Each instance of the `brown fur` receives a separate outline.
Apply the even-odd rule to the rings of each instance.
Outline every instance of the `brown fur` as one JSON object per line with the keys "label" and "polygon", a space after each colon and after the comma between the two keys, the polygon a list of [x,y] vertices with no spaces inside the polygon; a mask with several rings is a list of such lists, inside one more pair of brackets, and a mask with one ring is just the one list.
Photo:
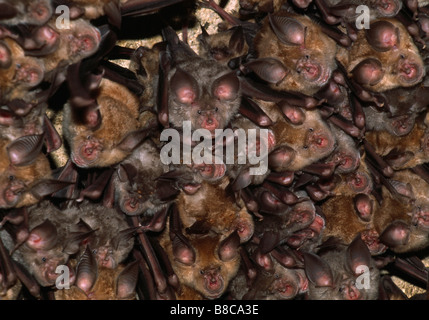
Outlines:
{"label": "brown fur", "polygon": [[407,135],[401,136],[396,136],[391,134],[386,131],[369,131],[365,133],[365,138],[374,148],[377,153],[382,156],[389,154],[392,150],[396,150],[400,152],[404,152],[408,151],[414,153],[414,156],[400,167],[395,167],[396,170],[415,167],[417,165],[425,163],[429,160],[428,136],[426,120],[424,120],[418,118],[412,130]]}
{"label": "brown fur", "polygon": [[227,235],[233,232],[235,228],[243,229],[244,232],[240,236],[242,242],[249,240],[253,233],[254,227],[253,219],[244,206],[241,209],[237,204],[233,196],[228,194],[225,188],[229,180],[224,177],[223,184],[210,184],[206,182],[202,183],[200,188],[196,194],[192,195],[188,195],[183,192],[178,196],[177,203],[184,228],[190,227],[197,221],[204,221],[208,228],[220,234]]}
{"label": "brown fur", "polygon": [[347,70],[351,77],[351,71],[363,60],[367,58],[377,58],[382,64],[385,74],[380,82],[372,86],[363,86],[368,90],[377,92],[381,92],[401,86],[405,87],[415,85],[417,83],[407,84],[406,82],[398,80],[398,64],[401,55],[403,55],[423,68],[424,64],[417,48],[405,27],[398,20],[391,18],[379,19],[384,20],[392,23],[395,27],[399,29],[399,46],[398,50],[391,50],[384,52],[377,51],[369,45],[366,39],[364,28],[358,32],[357,40],[353,42],[350,48],[340,48],[338,51],[337,58]]}
{"label": "brown fur", "polygon": [[[119,300],[116,294],[117,277],[125,267],[123,265],[119,265],[116,269],[112,269],[101,267],[98,268],[98,276],[96,281],[90,293],[86,294],[80,289],[77,286],[73,285],[68,289],[60,289],[55,291],[55,300]],[[134,298],[126,299],[129,300],[135,300],[135,296]]]}
{"label": "brown fur", "polygon": [[238,253],[231,261],[224,262],[219,259],[217,252],[219,244],[223,237],[216,235],[189,235],[187,236],[196,254],[195,262],[191,266],[187,266],[175,260],[170,239],[169,240],[168,231],[163,233],[160,239],[160,244],[165,250],[171,261],[173,269],[179,280],[180,286],[177,295],[177,299],[181,300],[185,299],[212,298],[204,287],[204,279],[200,272],[209,268],[220,268],[219,274],[223,277],[224,286],[222,291],[217,298],[226,291],[230,281],[234,278],[238,271],[240,264],[240,257]]}
{"label": "brown fur", "polygon": [[121,161],[130,154],[130,152],[121,150],[116,147],[127,134],[142,128],[144,124],[139,121],[139,105],[138,98],[129,91],[126,87],[106,79],[102,79],[97,99],[102,120],[101,126],[95,131],[88,129],[87,126],[74,124],[70,105],[66,105],[64,111],[64,120],[63,125],[65,137],[70,145],[72,153],[77,153],[79,149],[89,136],[100,142],[102,149],[97,159],[92,163],[86,165],[89,167],[103,167],[115,164]]}
{"label": "brown fur", "polygon": [[[296,171],[327,156],[334,150],[336,141],[335,137],[327,124],[321,117],[318,110],[303,110],[305,114],[305,122],[301,125],[294,125],[290,123],[284,118],[276,105],[272,103],[262,102],[261,104],[258,100],[258,103],[264,111],[275,123],[269,127],[272,131],[274,135],[276,143],[275,148],[284,145],[291,147],[295,152],[294,158],[290,164],[281,170],[289,170]],[[322,149],[318,149],[314,144],[308,143],[311,128],[315,133],[324,135],[328,141],[328,145]]]}
{"label": "brown fur", "polygon": [[[259,58],[270,57],[278,58],[286,67],[291,72],[279,84],[271,86],[276,90],[280,90],[300,92],[309,95],[316,93],[328,80],[332,71],[335,67],[334,59],[337,49],[335,42],[323,33],[320,27],[307,16],[288,13],[285,11],[280,11],[275,14],[293,17],[307,27],[307,31],[305,43],[305,49],[298,46],[289,46],[282,44],[274,33],[269,23],[268,18],[266,18],[261,29],[255,37],[254,44]],[[329,75],[324,83],[314,83],[307,81],[296,72],[296,61],[306,55],[310,55],[311,58],[321,64]]]}

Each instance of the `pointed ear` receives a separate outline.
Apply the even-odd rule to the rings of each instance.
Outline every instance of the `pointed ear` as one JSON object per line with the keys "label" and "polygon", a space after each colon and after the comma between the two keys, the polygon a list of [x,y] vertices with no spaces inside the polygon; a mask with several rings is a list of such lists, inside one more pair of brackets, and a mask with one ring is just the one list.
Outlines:
{"label": "pointed ear", "polygon": [[260,78],[265,81],[269,83],[277,84],[283,80],[290,71],[284,66],[282,62],[277,59],[273,58],[259,58],[249,62],[244,65],[247,69],[249,69],[253,72]]}
{"label": "pointed ear", "polygon": [[237,98],[239,94],[240,90],[240,82],[235,72],[230,72],[215,80],[212,87],[212,94],[216,97],[221,100],[233,100]]}
{"label": "pointed ear", "polygon": [[144,139],[148,137],[156,126],[157,125],[155,121],[151,121],[148,125],[141,129],[131,132],[125,136],[122,140],[117,146],[117,148],[126,152],[132,152],[139,144],[143,142]]}
{"label": "pointed ear", "polygon": [[44,118],[43,126],[45,134],[45,142],[47,150],[47,154],[57,150],[61,147],[62,143],[62,141],[61,137],[58,132],[49,119],[45,113]]}
{"label": "pointed ear", "polygon": [[31,187],[30,192],[33,196],[40,200],[46,196],[48,196],[74,184],[74,182],[66,181],[61,181],[53,179],[44,179],[46,180],[42,180],[33,186]]}
{"label": "pointed ear", "polygon": [[190,104],[196,100],[199,96],[199,91],[197,82],[193,76],[186,71],[185,71],[177,67],[176,71],[170,80],[170,90],[179,101],[184,104]]}
{"label": "pointed ear", "polygon": [[135,297],[135,290],[137,283],[139,271],[138,260],[136,260],[125,267],[118,276],[116,286],[116,295],[118,299],[131,299]]}
{"label": "pointed ear", "polygon": [[333,286],[334,281],[332,271],[329,265],[323,260],[318,256],[312,253],[306,253],[303,253],[304,261],[304,267],[308,280],[316,286],[321,287],[329,287]]}
{"label": "pointed ear", "polygon": [[96,259],[88,245],[87,245],[84,253],[80,259],[77,266],[76,279],[76,286],[85,292],[88,292],[94,285],[97,279],[98,275],[98,268]]}
{"label": "pointed ear", "polygon": [[223,261],[229,261],[236,257],[238,254],[238,249],[240,245],[240,238],[237,231],[232,232],[228,237],[221,241],[218,251],[219,258]]}
{"label": "pointed ear", "polygon": [[170,230],[169,234],[171,242],[172,242],[173,254],[176,260],[183,264],[187,265],[191,265],[195,263],[196,256],[195,252],[188,240],[182,233],[182,223],[180,219],[179,213],[177,209],[177,206],[173,204],[171,207],[172,210],[170,216]]}
{"label": "pointed ear", "polygon": [[79,250],[81,245],[85,242],[87,242],[90,237],[94,234],[96,230],[89,230],[91,231],[83,232],[71,232],[67,238],[66,240],[65,238],[64,246],[62,252],[67,253],[65,254],[71,255],[77,253]]}
{"label": "pointed ear", "polygon": [[228,47],[229,47],[230,51],[238,53],[240,53],[243,51],[245,43],[245,39],[243,31],[243,28],[240,26],[236,26],[238,27],[235,27],[230,39]]}
{"label": "pointed ear", "polygon": [[269,14],[269,21],[272,28],[274,32],[278,38],[283,44],[288,45],[304,45],[305,41],[306,34],[307,28],[303,25],[297,20],[293,18],[284,16],[280,16]]}
{"label": "pointed ear", "polygon": [[57,229],[55,225],[47,218],[44,222],[35,227],[31,230],[28,238],[26,241],[27,246],[34,250],[48,250],[52,248],[57,244],[58,236]]}
{"label": "pointed ear", "polygon": [[7,150],[10,161],[12,165],[19,166],[25,166],[33,163],[41,152],[43,144],[44,134],[38,135],[29,135],[21,137],[17,139],[12,142],[7,146]]}
{"label": "pointed ear", "polygon": [[351,243],[348,247],[346,252],[347,256],[347,263],[350,269],[355,275],[359,275],[359,267],[364,266],[369,268],[371,259],[371,254],[368,248],[361,238],[360,232]]}
{"label": "pointed ear", "polygon": [[118,177],[121,182],[128,182],[133,181],[134,177],[138,174],[138,172],[134,165],[133,165],[129,163],[123,163],[119,165],[117,171]]}
{"label": "pointed ear", "polygon": [[115,250],[116,250],[122,245],[127,245],[127,242],[133,237],[136,232],[140,227],[132,227],[119,231],[119,233],[113,237],[112,241],[112,245]]}

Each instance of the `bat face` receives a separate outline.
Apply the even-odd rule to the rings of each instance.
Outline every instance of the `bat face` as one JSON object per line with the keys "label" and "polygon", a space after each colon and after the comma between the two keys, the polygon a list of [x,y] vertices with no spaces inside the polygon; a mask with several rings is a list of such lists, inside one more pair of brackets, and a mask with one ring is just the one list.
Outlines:
{"label": "bat face", "polygon": [[236,74],[230,73],[228,68],[217,64],[212,60],[207,60],[196,58],[180,65],[170,73],[169,84],[171,92],[169,100],[169,119],[173,126],[177,128],[181,128],[184,120],[191,121],[191,129],[205,129],[214,135],[215,130],[225,128],[233,114],[237,112],[241,99],[240,92],[240,84]]}
{"label": "bat face", "polygon": [[[408,32],[398,20],[392,19],[380,19],[372,22],[367,32],[359,32],[357,39],[351,46],[347,60],[347,69],[354,80],[368,90],[377,92],[381,92],[399,87],[411,87],[421,82],[425,74],[424,65],[418,50]],[[343,56],[344,50],[338,57],[344,66]]]}
{"label": "bat face", "polygon": [[[314,254],[309,254],[305,255],[304,260],[306,274],[309,279],[309,299],[332,300],[373,300],[378,298],[378,284],[379,272],[370,256],[368,249],[358,236],[346,249],[332,249],[320,254],[320,257]],[[363,269],[366,274],[366,285],[359,281],[358,277],[363,274]]]}
{"label": "bat face", "polygon": [[2,147],[1,151],[2,155],[0,181],[0,188],[1,192],[0,199],[0,207],[5,208],[20,207],[34,204],[38,202],[38,200],[31,192],[32,187],[43,180],[51,178],[51,170],[48,159],[42,153],[38,153],[32,156],[30,161],[22,165],[13,165],[9,159],[10,153],[6,149],[11,146],[8,140],[2,139]]}
{"label": "bat face", "polygon": [[116,199],[122,211],[129,215],[137,215],[142,214],[152,216],[159,208],[160,203],[154,195],[157,186],[156,181],[165,171],[161,163],[160,156],[160,152],[151,141],[145,141],[141,146],[137,147],[129,157],[121,163],[115,176],[115,181]]}
{"label": "bat face", "polygon": [[[270,15],[255,38],[255,48],[259,58],[272,57],[279,59],[289,72],[283,80],[271,87],[277,90],[282,90],[295,92],[299,92],[310,95],[314,94],[322,87],[327,84],[332,72],[335,67],[334,59],[336,52],[336,44],[332,39],[326,36],[320,31],[318,26],[307,17],[289,14],[281,12],[274,15]],[[262,39],[272,39],[268,44]]]}
{"label": "bat face", "polygon": [[231,253],[227,261],[221,259],[221,254],[222,249],[219,245],[219,237],[215,236],[202,236],[198,237],[190,238],[191,244],[195,254],[195,262],[189,265],[185,265],[179,261],[173,263],[173,267],[181,283],[194,289],[208,299],[217,299],[225,292],[231,280],[237,273],[240,263],[240,257],[237,251]]}
{"label": "bat face", "polygon": [[306,121],[301,124],[294,125],[281,118],[271,127],[276,141],[276,146],[269,156],[269,165],[271,169],[275,171],[290,170],[299,170],[314,162],[327,156],[334,150],[336,142],[335,137],[327,124],[321,118],[319,113],[315,110],[304,110]]}
{"label": "bat face", "polygon": [[199,55],[207,59],[214,59],[224,65],[227,65],[230,60],[246,54],[249,48],[245,41],[244,33],[241,27],[237,27],[210,35],[204,30],[198,37],[200,44]]}
{"label": "bat face", "polygon": [[[71,159],[78,166],[83,168],[108,166],[119,162],[129,155],[139,140],[132,140],[134,133],[141,127],[138,120],[138,110],[139,104],[136,97],[122,86],[106,79],[103,79],[100,85],[97,98],[99,114],[97,110],[76,110],[68,104],[64,111],[64,131],[65,137],[71,148]],[[76,119],[85,118],[86,123],[82,124]],[[101,125],[97,126],[93,129],[92,124],[101,122]],[[131,140],[133,147],[130,148],[128,144]],[[120,146],[123,141],[124,145]]]}

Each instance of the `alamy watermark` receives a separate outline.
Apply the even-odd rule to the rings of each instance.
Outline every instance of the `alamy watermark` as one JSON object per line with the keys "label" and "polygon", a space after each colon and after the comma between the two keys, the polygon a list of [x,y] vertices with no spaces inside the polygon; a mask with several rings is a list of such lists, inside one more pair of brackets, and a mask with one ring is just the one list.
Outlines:
{"label": "alamy watermark", "polygon": [[[250,129],[246,130],[239,128],[234,130],[230,129],[215,129],[214,136],[214,145],[212,133],[206,129],[201,129],[191,130],[191,121],[184,121],[183,126],[182,135],[175,129],[169,128],[162,131],[159,140],[167,142],[162,148],[160,154],[161,162],[166,165],[173,164],[235,164],[249,164],[254,166],[249,168],[250,175],[262,175],[266,173],[268,169],[268,147],[269,129]],[[191,146],[192,142],[199,142],[197,145]],[[224,139],[231,142],[223,144]],[[237,143],[231,143],[236,140],[237,138]]]}

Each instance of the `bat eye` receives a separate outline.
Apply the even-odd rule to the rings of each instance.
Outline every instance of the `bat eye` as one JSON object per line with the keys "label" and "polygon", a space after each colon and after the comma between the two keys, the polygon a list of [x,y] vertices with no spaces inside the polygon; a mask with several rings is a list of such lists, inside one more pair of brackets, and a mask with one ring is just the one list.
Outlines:
{"label": "bat eye", "polygon": [[89,135],[85,138],[88,140],[90,140],[91,139],[91,135]]}
{"label": "bat eye", "polygon": [[7,178],[11,181],[15,180],[15,176],[11,175]]}
{"label": "bat eye", "polygon": [[96,254],[97,253],[97,249],[95,249],[91,251],[93,252],[91,253]]}
{"label": "bat eye", "polygon": [[200,274],[203,275],[204,275],[205,271],[204,273],[204,270],[200,270]]}
{"label": "bat eye", "polygon": [[315,130],[313,128],[309,128],[309,132],[313,132]]}
{"label": "bat eye", "polygon": [[308,145],[304,145],[303,148],[305,150],[309,149],[308,148]]}
{"label": "bat eye", "polygon": [[405,55],[403,54],[401,54],[400,57],[401,59],[405,59]]}
{"label": "bat eye", "polygon": [[196,112],[200,115],[203,113],[201,112],[203,111],[199,110]]}
{"label": "bat eye", "polygon": [[308,59],[311,57],[309,55],[305,55],[305,59],[309,60]]}
{"label": "bat eye", "polygon": [[44,264],[47,260],[46,257],[42,257],[41,260]]}
{"label": "bat eye", "polygon": [[214,111],[217,112],[218,111],[218,107],[215,107]]}

